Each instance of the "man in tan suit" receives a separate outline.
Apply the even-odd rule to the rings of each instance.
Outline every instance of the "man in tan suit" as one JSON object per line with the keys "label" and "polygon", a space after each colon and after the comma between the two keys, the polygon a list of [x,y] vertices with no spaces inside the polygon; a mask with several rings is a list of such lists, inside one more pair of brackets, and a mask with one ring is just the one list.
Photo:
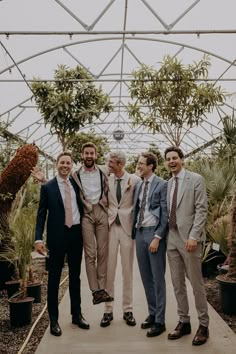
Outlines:
{"label": "man in tan suit", "polygon": [[203,177],[195,173],[187,171],[183,168],[184,158],[183,152],[177,147],[171,147],[166,149],[165,154],[165,159],[168,167],[172,173],[173,177],[168,181],[167,199],[167,203],[169,214],[169,231],[167,247],[167,252],[170,268],[172,281],[177,302],[179,321],[177,326],[173,332],[169,333],[168,339],[172,340],[177,339],[191,332],[189,309],[185,280],[185,274],[189,279],[193,290],[195,301],[195,305],[198,315],[199,323],[199,327],[195,336],[192,342],[193,345],[199,345],[203,344],[207,341],[209,334],[208,326],[209,320],[207,303],[204,284],[201,271],[201,262],[202,248],[205,237],[205,226],[207,215],[207,196]]}
{"label": "man in tan suit", "polygon": [[107,263],[108,241],[108,199],[108,170],[106,166],[98,166],[95,162],[97,158],[97,147],[93,143],[89,142],[82,145],[82,153],[83,165],[71,175],[79,187],[82,201],[84,206],[84,215],[82,221],[83,244],[84,246],[86,271],[90,288],[92,292],[93,300],[93,304],[97,304],[108,301],[113,301],[113,299],[107,292],[105,288],[106,284]]}
{"label": "man in tan suit", "polygon": [[[115,152],[110,154],[108,164],[111,175],[109,178],[109,186],[108,199],[109,203],[108,212],[109,234],[108,260],[107,267],[107,289],[112,297],[114,297],[114,285],[117,263],[117,259],[119,248],[120,248],[121,261],[123,280],[123,299],[122,303],[123,311],[123,318],[126,322],[127,325],[134,326],[137,324],[133,315],[132,296],[133,270],[134,248],[134,240],[131,239],[132,225],[133,195],[135,186],[140,180],[138,176],[127,173],[124,169],[126,158],[125,154],[121,152]],[[100,323],[101,327],[107,327],[113,319],[113,302],[106,302],[105,307],[105,312]]]}

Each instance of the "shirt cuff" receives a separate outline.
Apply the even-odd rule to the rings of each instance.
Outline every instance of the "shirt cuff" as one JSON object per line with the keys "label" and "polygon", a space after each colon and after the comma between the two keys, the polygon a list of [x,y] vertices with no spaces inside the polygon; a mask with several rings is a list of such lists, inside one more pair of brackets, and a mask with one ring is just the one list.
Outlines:
{"label": "shirt cuff", "polygon": [[158,235],[156,234],[155,233],[154,238],[160,239],[162,238]]}
{"label": "shirt cuff", "polygon": [[42,240],[37,240],[33,243],[37,244],[35,243],[44,243],[44,241]]}
{"label": "shirt cuff", "polygon": [[189,239],[191,239],[197,241],[195,238],[190,236]]}

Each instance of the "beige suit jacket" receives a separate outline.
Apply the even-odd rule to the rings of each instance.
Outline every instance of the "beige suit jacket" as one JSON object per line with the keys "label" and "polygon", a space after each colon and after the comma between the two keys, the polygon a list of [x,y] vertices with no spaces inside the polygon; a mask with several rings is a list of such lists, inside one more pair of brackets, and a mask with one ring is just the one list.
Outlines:
{"label": "beige suit jacket", "polygon": [[[177,200],[177,204],[176,215],[177,225],[180,236],[185,241],[190,237],[195,239],[199,242],[205,241],[205,227],[207,216],[207,197],[205,185],[204,178],[198,174],[185,170],[185,174],[181,189],[178,193]],[[168,211],[170,214],[170,191],[173,180],[173,176],[168,182],[167,197],[167,203]]]}
{"label": "beige suit jacket", "polygon": [[126,173],[126,177],[125,185],[123,190],[122,197],[119,204],[118,204],[116,196],[115,181],[116,177],[113,173],[109,178],[109,187],[108,198],[109,202],[108,215],[108,219],[109,225],[110,227],[114,221],[118,213],[120,221],[122,227],[127,234],[131,237],[132,229],[133,203],[133,198],[135,186],[140,180],[140,177],[133,174]]}

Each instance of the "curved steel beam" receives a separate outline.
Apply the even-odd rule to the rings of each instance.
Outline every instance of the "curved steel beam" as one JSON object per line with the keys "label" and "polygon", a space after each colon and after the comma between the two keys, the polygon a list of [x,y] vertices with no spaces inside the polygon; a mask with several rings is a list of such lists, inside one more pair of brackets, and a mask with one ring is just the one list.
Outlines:
{"label": "curved steel beam", "polygon": [[[50,48],[46,50],[42,51],[16,62],[17,65],[24,63],[39,56],[64,48],[65,47],[69,47],[77,45],[90,43],[97,42],[123,40],[123,37],[108,37],[110,38],[104,37],[106,38],[99,38],[81,41],[79,41],[58,46]],[[167,44],[174,45],[190,49],[204,53],[219,59],[226,62],[230,64],[232,63],[232,60],[230,60],[214,53],[200,48],[189,45],[183,43],[165,40],[151,38],[139,37],[126,37],[126,41],[129,40],[138,40],[142,41],[163,43]],[[14,63],[6,68],[0,71],[0,75],[11,69],[15,67]]]}

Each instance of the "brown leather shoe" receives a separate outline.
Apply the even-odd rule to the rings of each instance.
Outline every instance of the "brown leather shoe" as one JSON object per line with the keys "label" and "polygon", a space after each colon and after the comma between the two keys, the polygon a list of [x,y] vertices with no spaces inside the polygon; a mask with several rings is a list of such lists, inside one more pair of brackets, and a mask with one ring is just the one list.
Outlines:
{"label": "brown leather shoe", "polygon": [[192,345],[198,346],[203,344],[206,343],[207,340],[209,336],[209,331],[208,327],[202,326],[204,325],[199,325],[199,327],[194,338],[192,342]]}
{"label": "brown leather shoe", "polygon": [[188,323],[179,322],[176,327],[174,331],[168,334],[168,339],[173,340],[181,338],[183,336],[191,333],[191,325],[192,324]]}
{"label": "brown leather shoe", "polygon": [[114,298],[109,295],[106,290],[102,289],[98,289],[100,290],[93,291],[92,296],[93,294],[93,304],[96,305],[94,304],[99,304],[103,302],[110,302],[114,300]]}

